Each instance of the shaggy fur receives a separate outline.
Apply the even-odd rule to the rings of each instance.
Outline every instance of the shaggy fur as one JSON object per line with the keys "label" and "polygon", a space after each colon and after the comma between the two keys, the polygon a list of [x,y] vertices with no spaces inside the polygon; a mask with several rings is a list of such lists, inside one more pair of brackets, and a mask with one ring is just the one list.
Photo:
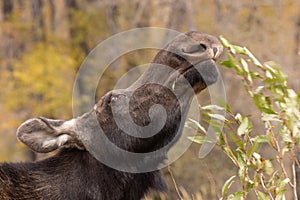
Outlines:
{"label": "shaggy fur", "polygon": [[[112,91],[103,96],[91,111],[77,118],[68,121],[60,120],[53,120],[41,117],[31,119],[25,122],[18,128],[17,135],[20,140],[34,151],[45,153],[60,148],[59,153],[45,160],[30,163],[0,164],[0,199],[7,200],[27,199],[80,200],[85,199],[98,200],[139,200],[150,190],[166,191],[166,185],[161,174],[158,170],[142,173],[131,173],[116,170],[103,164],[99,158],[114,158],[120,165],[129,166],[137,169],[141,166],[149,165],[158,166],[167,158],[167,152],[169,148],[159,152],[153,156],[142,159],[137,163],[130,162],[124,157],[109,149],[103,148],[105,144],[97,144],[97,138],[102,133],[113,144],[126,151],[136,153],[144,153],[156,151],[168,144],[173,145],[178,139],[185,120],[190,103],[194,95],[216,81],[218,76],[214,60],[222,53],[222,46],[217,39],[209,35],[193,31],[178,36],[162,50],[158,52],[149,68],[136,82],[126,89]],[[140,127],[145,127],[152,123],[158,123],[163,119],[159,109],[149,112],[152,106],[158,104],[164,107],[167,118],[161,130],[153,136],[144,138],[126,134],[116,123],[116,119],[121,119],[130,130],[134,131],[126,117],[125,107],[129,107],[130,116],[134,124]],[[160,64],[168,66],[175,70],[159,71]],[[142,136],[149,133],[146,131],[140,131],[137,136]],[[98,131],[100,125],[102,132]]]}

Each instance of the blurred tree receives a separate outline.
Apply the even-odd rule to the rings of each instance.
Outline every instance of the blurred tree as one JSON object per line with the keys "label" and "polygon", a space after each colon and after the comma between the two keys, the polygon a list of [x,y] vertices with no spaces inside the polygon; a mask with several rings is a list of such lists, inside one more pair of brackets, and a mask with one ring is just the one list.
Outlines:
{"label": "blurred tree", "polygon": [[6,78],[7,91],[4,103],[7,107],[17,112],[25,113],[25,116],[20,115],[22,120],[27,117],[39,115],[46,115],[53,118],[60,117],[71,117],[71,100],[72,84],[75,71],[75,62],[69,55],[68,49],[65,48],[63,43],[57,44],[46,44],[41,42],[34,45],[30,51],[22,56],[22,57],[19,61],[15,61],[13,65],[13,71]]}
{"label": "blurred tree", "polygon": [[[20,60],[14,62],[12,66],[13,71],[2,76],[2,81],[6,83],[6,88],[3,92],[5,96],[3,98],[3,105],[11,111],[18,114],[9,120],[13,122],[8,121],[8,124],[19,124],[25,120],[34,116],[38,116],[43,115],[52,118],[56,118],[60,117],[69,118],[72,116],[71,109],[72,102],[71,96],[73,84],[72,84],[75,71],[75,62],[68,54],[67,50],[57,45],[41,43],[36,43],[28,53],[24,54]],[[31,160],[34,160],[36,155],[29,150],[27,154]]]}

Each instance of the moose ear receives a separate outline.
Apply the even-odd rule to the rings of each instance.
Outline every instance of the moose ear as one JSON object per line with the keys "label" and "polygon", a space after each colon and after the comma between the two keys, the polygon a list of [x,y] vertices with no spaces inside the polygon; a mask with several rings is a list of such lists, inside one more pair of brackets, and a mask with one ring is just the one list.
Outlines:
{"label": "moose ear", "polygon": [[26,121],[18,128],[17,132],[17,136],[19,140],[25,144],[34,151],[41,153],[47,153],[55,150],[62,146],[69,147],[76,147],[80,149],[85,149],[81,142],[77,139],[76,135],[76,119],[68,120],[70,121],[48,119],[43,117],[38,117],[36,118],[30,119]]}

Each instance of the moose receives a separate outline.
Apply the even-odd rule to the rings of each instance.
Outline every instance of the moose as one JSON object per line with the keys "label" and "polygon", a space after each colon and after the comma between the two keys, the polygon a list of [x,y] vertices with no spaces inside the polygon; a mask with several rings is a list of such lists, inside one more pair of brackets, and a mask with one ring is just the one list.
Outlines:
{"label": "moose", "polygon": [[[17,138],[34,151],[42,153],[51,152],[58,149],[57,153],[51,157],[40,161],[20,163],[1,163],[0,168],[0,200],[32,199],[79,200],[85,199],[98,200],[137,200],[142,198],[151,190],[166,191],[167,187],[158,166],[166,160],[168,151],[178,140],[192,99],[195,95],[217,81],[218,75],[216,60],[222,52],[222,46],[218,39],[210,35],[195,31],[191,31],[177,35],[173,40],[157,53],[147,70],[131,85],[125,89],[112,90],[104,95],[89,112],[70,120],[57,120],[40,117],[30,119],[21,124],[17,131]],[[140,155],[145,155],[133,160],[131,155]],[[153,168],[143,170],[149,166]]]}

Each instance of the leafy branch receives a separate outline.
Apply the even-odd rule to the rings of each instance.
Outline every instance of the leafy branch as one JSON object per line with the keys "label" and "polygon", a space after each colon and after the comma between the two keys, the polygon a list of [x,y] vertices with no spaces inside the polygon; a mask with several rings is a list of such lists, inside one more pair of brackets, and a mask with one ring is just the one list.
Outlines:
{"label": "leafy branch", "polygon": [[[290,186],[293,189],[294,199],[298,199],[297,192],[296,177],[295,169],[300,167],[296,154],[300,145],[300,93],[297,94],[294,90],[288,87],[287,81],[287,77],[276,63],[272,62],[261,63],[247,48],[234,45],[228,42],[222,35],[220,38],[224,47],[228,50],[227,59],[220,64],[223,66],[232,69],[236,75],[240,77],[245,89],[259,112],[261,116],[260,120],[264,123],[264,129],[259,133],[253,133],[253,124],[248,116],[243,116],[239,113],[235,114],[231,111],[230,106],[226,104],[222,106],[211,105],[202,107],[203,114],[207,123],[215,128],[217,139],[217,143],[234,164],[238,171],[238,176],[232,176],[227,180],[223,186],[221,194],[221,199],[246,199],[250,192],[253,191],[258,199],[263,200],[267,199],[274,200],[285,199],[285,193]],[[197,143],[202,144],[208,142],[206,138],[207,130],[198,122],[191,119],[188,125],[194,125],[202,135],[196,136],[190,139]],[[262,154],[261,145],[268,145],[276,152],[273,158],[269,159],[265,158]],[[241,190],[228,194],[231,185],[237,178],[241,185]],[[219,110],[226,110],[226,117],[223,118],[212,113]],[[287,158],[290,159],[292,164],[288,166],[283,160]],[[287,167],[291,167],[293,173],[290,176],[287,172]],[[279,164],[277,168],[275,166],[275,161]],[[221,123],[216,123],[216,118]],[[223,121],[225,125],[223,128]]]}

